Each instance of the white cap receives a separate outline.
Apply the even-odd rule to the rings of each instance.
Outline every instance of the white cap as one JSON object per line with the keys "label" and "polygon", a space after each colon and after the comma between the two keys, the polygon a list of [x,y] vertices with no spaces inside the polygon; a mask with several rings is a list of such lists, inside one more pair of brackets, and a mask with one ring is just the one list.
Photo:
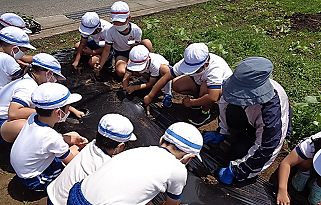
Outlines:
{"label": "white cap", "polygon": [[126,2],[120,1],[116,1],[111,7],[110,12],[111,20],[114,21],[125,22],[128,17],[129,17],[130,13],[129,7]]}
{"label": "white cap", "polygon": [[86,35],[90,35],[97,29],[100,24],[100,19],[97,13],[95,12],[86,12],[82,17],[81,22],[81,26],[80,24],[79,30],[80,32],[86,34]]}
{"label": "white cap", "polygon": [[9,27],[2,28],[0,31],[0,40],[1,40],[12,45],[23,47],[36,50],[34,49],[37,49],[30,44],[28,35],[21,29],[13,26],[7,26]]}
{"label": "white cap", "polygon": [[66,80],[66,79],[61,73],[61,66],[57,59],[52,56],[52,55],[45,53],[39,53],[41,54],[36,54],[33,58],[31,65],[34,65],[39,66],[51,71],[59,76],[58,79],[59,80]]}
{"label": "white cap", "polygon": [[203,43],[193,43],[186,48],[184,52],[184,59],[182,63],[180,64],[179,69],[182,73],[187,74],[192,74],[196,72],[200,67],[204,65],[207,60],[209,56],[209,51],[207,46]]}
{"label": "white cap", "polygon": [[132,48],[129,54],[130,63],[128,64],[127,69],[131,71],[141,71],[145,68],[149,58],[149,50],[143,45],[137,45]]}
{"label": "white cap", "polygon": [[33,103],[34,103],[36,107],[44,109],[53,109],[62,107],[78,101],[83,97],[79,94],[71,94],[68,89],[68,88],[61,84],[57,83],[52,83],[48,82],[40,85],[36,88],[32,94],[31,99]]}
{"label": "white cap", "polygon": [[32,33],[32,31],[27,28],[26,27],[24,20],[19,16],[13,13],[5,13],[0,16],[0,23],[5,27],[12,26],[17,27],[21,29],[25,32],[28,33]]}
{"label": "white cap", "polygon": [[133,126],[129,119],[119,114],[106,114],[106,115],[102,117],[99,123],[98,128],[98,132],[102,135],[111,139],[118,142],[134,141],[137,139],[133,132]]}
{"label": "white cap", "polygon": [[194,126],[190,124],[183,122],[178,122],[173,124],[164,132],[163,139],[173,144],[182,151],[186,153],[195,155],[196,156],[202,161],[200,156],[199,153],[203,145],[203,138],[201,134],[198,129]]}
{"label": "white cap", "polygon": [[321,176],[321,150],[320,150],[314,155],[313,160],[313,165],[316,172]]}

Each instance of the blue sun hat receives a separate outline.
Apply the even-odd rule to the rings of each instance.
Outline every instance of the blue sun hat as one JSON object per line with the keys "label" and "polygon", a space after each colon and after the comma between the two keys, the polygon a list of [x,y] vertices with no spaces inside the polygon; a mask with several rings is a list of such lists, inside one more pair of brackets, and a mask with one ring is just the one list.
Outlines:
{"label": "blue sun hat", "polygon": [[74,93],[72,95],[66,86],[58,83],[52,83],[48,82],[42,84],[38,86],[32,94],[31,99],[33,103],[34,103],[36,107],[44,109],[54,109],[62,107],[78,101],[83,97],[79,94]]}
{"label": "blue sun hat", "polygon": [[133,132],[133,126],[129,119],[119,114],[115,114],[111,113],[113,114],[107,114],[101,118],[101,119],[98,125],[98,133],[115,141],[119,142],[134,141],[137,139],[134,133]]}
{"label": "blue sun hat", "polygon": [[61,66],[57,59],[52,56],[52,55],[45,53],[39,53],[34,56],[32,61],[31,66],[34,65],[39,66],[51,71],[56,74],[58,75],[58,80],[66,80],[66,79],[61,73]]}
{"label": "blue sun hat", "polygon": [[224,100],[231,104],[242,106],[248,106],[256,104],[262,104],[267,102],[273,98],[274,94],[274,89],[269,79],[273,69],[273,65],[271,61],[265,58],[261,57],[250,57],[241,61],[236,68],[233,74],[226,81],[223,85],[223,94]]}

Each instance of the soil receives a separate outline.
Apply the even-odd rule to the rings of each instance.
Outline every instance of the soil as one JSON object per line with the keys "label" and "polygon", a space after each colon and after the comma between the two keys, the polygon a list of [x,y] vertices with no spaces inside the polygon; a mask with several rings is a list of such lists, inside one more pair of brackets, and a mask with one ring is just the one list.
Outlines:
{"label": "soil", "polygon": [[[27,190],[21,183],[16,176],[14,171],[11,166],[9,161],[10,147],[9,145],[0,144],[0,203],[3,204],[13,205],[17,204],[46,205],[46,192],[35,192]],[[285,18],[291,18],[292,29],[299,30],[306,30],[314,32],[320,31],[321,21],[321,13],[315,15],[298,13]],[[180,121],[184,121],[197,112],[197,110],[192,110],[181,105],[181,101],[184,96],[173,92],[173,106],[163,111]],[[277,186],[277,170],[280,163],[288,153],[287,146],[284,146],[274,163],[267,169],[260,174],[261,177]],[[202,132],[215,130],[217,127],[218,105],[214,104],[211,110],[211,117],[206,124],[198,128]],[[112,89],[120,88],[121,84],[120,81],[113,72],[112,76],[115,78],[108,77],[105,83],[108,86]],[[289,192],[298,198],[302,204],[309,204],[306,199],[308,194],[308,190],[305,190],[301,193],[296,192],[289,186]],[[216,184],[217,180],[210,175],[201,178],[206,182],[212,184]],[[160,107],[163,95],[159,94],[155,101],[155,105]],[[91,78],[85,81],[94,84],[96,81]],[[142,92],[137,95],[143,96],[145,92]],[[295,174],[295,170],[290,172]]]}

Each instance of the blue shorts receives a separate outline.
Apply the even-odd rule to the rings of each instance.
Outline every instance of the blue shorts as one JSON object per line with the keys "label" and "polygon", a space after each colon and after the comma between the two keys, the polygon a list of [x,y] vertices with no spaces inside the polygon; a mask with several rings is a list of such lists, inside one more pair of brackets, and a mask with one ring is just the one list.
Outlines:
{"label": "blue shorts", "polygon": [[85,197],[84,198],[83,194],[81,190],[81,186],[82,182],[83,181],[76,183],[71,189],[69,193],[68,202],[67,200],[67,205],[92,205],[91,203],[87,201]]}
{"label": "blue shorts", "polygon": [[189,76],[193,81],[197,89],[198,93],[200,93],[200,91],[201,85],[199,85],[197,84],[192,76]]}
{"label": "blue shorts", "polygon": [[7,142],[2,138],[1,133],[1,128],[3,124],[3,123],[7,121],[7,119],[0,119],[0,144],[12,144]]}
{"label": "blue shorts", "polygon": [[125,57],[129,59],[129,54],[130,50],[126,51],[118,51],[114,49],[114,56],[115,60],[118,56],[122,56]]}
{"label": "blue shorts", "polygon": [[96,42],[92,39],[88,39],[87,42],[87,47],[91,49],[92,50],[96,50],[102,47],[100,47],[100,46],[96,44]]}
{"label": "blue shorts", "polygon": [[53,161],[45,171],[39,175],[35,177],[26,179],[18,177],[23,184],[28,187],[29,190],[40,191],[44,191],[51,181],[58,177],[64,168],[64,166],[60,159],[56,157]]}

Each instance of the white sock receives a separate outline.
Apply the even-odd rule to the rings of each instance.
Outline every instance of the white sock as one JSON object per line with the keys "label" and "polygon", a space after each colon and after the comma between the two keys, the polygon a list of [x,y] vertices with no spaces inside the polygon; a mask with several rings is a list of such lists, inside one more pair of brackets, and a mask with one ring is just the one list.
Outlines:
{"label": "white sock", "polygon": [[171,91],[172,84],[172,80],[171,80],[168,82],[167,83],[164,87],[164,92],[165,94],[169,94],[172,95],[172,89]]}

